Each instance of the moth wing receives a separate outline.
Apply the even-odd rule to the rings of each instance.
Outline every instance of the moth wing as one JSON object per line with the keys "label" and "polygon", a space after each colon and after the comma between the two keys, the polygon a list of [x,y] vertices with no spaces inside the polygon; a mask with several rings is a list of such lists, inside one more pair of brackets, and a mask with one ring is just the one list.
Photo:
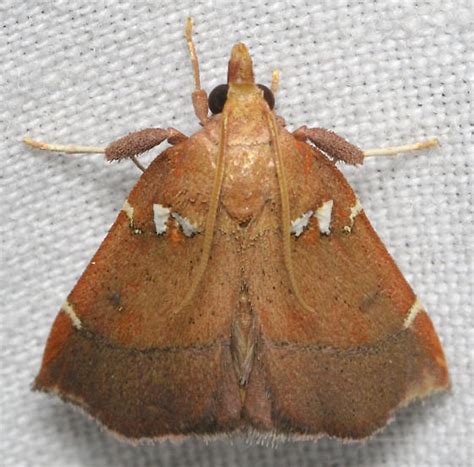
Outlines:
{"label": "moth wing", "polygon": [[282,131],[280,138],[281,150],[288,179],[291,219],[297,219],[309,212],[313,213],[299,236],[291,235],[291,252],[295,281],[304,300],[314,311],[305,310],[295,296],[283,257],[283,247],[280,229],[260,229],[260,225],[276,225],[264,217],[281,216],[275,209],[265,211],[261,221],[254,226],[254,239],[246,253],[245,265],[250,303],[255,314],[259,335],[244,408],[248,420],[259,430],[288,435],[326,435],[355,439],[364,438],[383,426],[395,408],[432,391],[446,388],[449,384],[446,363],[440,343],[429,318],[370,224],[351,188],[336,167],[323,154]]}
{"label": "moth wing", "polygon": [[231,318],[239,293],[239,265],[232,239],[215,232],[212,252],[208,267],[189,305],[177,312],[200,260],[204,226],[211,189],[217,145],[210,137],[209,127],[184,142],[167,150],[154,160],[135,186],[112,228],[70,295],[55,321],[46,348],[41,369],[35,381],[36,389],[55,392],[64,399],[78,404],[109,429],[130,439],[151,438],[198,432],[209,433],[232,429],[239,419],[241,405],[229,348]]}

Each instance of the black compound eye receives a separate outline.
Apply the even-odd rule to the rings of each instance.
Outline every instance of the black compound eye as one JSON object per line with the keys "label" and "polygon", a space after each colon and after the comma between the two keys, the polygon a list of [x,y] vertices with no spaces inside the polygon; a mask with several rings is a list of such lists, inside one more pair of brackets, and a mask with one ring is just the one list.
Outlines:
{"label": "black compound eye", "polygon": [[[208,100],[208,105],[210,110],[212,114],[216,114],[221,113],[225,104],[229,87],[227,84],[223,84],[214,88],[210,94]],[[256,84],[263,92],[263,96],[272,111],[273,107],[274,109],[275,101],[274,96],[271,90],[267,86],[260,84]]]}
{"label": "black compound eye", "polygon": [[264,98],[269,106],[271,110],[273,109],[275,104],[275,100],[274,96],[272,92],[269,88],[264,85],[260,84],[256,84],[262,91],[263,89]]}
{"label": "black compound eye", "polygon": [[227,98],[228,88],[228,84],[222,84],[213,89],[209,96],[208,101],[208,105],[210,110],[213,114],[217,114],[222,112],[225,103]]}

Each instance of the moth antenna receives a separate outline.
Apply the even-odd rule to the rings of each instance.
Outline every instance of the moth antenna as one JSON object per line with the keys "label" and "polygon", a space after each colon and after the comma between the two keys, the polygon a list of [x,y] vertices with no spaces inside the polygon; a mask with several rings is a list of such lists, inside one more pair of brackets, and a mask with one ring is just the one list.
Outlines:
{"label": "moth antenna", "polygon": [[195,85],[194,91],[192,93],[192,100],[195,113],[202,125],[204,125],[207,120],[208,110],[208,101],[207,94],[201,87],[199,65],[199,63],[195,47],[192,37],[193,18],[189,17],[188,16],[185,27],[185,36],[191,60]]}
{"label": "moth antenna", "polygon": [[[59,152],[67,154],[102,154],[106,153],[106,147],[87,146],[79,145],[70,145],[56,144],[48,143],[32,139],[26,136],[23,139],[23,143],[27,145],[36,149],[53,152]],[[140,171],[145,172],[146,168],[139,162],[135,156],[130,156],[129,158]]]}
{"label": "moth antenna", "polygon": [[279,70],[278,69],[274,69],[272,73],[271,88],[272,93],[275,95],[277,92],[279,88],[280,76]]}
{"label": "moth antenna", "polygon": [[290,211],[288,190],[285,170],[277,133],[277,125],[274,114],[268,113],[268,120],[272,141],[276,156],[275,161],[280,192],[282,211],[282,230],[283,246],[284,260],[292,288],[295,295],[301,306],[308,312],[314,312],[314,309],[305,302],[300,291],[295,278],[291,250],[291,234]]}
{"label": "moth antenna", "polygon": [[430,139],[411,144],[402,145],[398,146],[394,146],[383,148],[372,148],[364,151],[364,157],[381,156],[387,156],[396,155],[400,153],[409,152],[425,149],[439,145],[439,140],[436,138],[432,138]]}
{"label": "moth antenna", "polygon": [[205,226],[205,230],[202,250],[199,265],[184,299],[180,304],[175,312],[176,313],[180,312],[184,307],[188,305],[195,293],[203,276],[208,264],[215,228],[219,200],[222,187],[224,172],[224,153],[226,136],[227,122],[227,116],[223,114],[220,132],[219,145],[219,149],[217,161],[216,172],[209,204],[209,208]]}

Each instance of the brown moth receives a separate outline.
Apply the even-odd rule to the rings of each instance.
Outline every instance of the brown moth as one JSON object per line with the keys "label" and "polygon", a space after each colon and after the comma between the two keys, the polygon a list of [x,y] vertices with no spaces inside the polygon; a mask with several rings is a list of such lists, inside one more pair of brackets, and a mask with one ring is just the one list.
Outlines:
{"label": "brown moth", "polygon": [[[186,31],[197,85],[192,99],[203,128],[188,138],[174,129],[147,129],[131,134],[105,148],[107,160],[130,158],[167,140],[172,144],[149,165],[131,192],[108,235],[59,312],[50,333],[35,389],[54,393],[84,409],[110,431],[132,441],[241,432],[300,438],[327,435],[347,439],[363,439],[384,426],[396,408],[449,386],[446,360],[430,319],[371,226],[355,194],[334,163],[362,164],[365,153],[328,130],[303,127],[291,133],[274,111],[271,90],[255,83],[251,60],[247,48],[240,42],[233,47],[228,68],[228,84],[215,89],[208,100],[201,87],[189,20]],[[45,150],[55,146],[29,142]],[[208,118],[208,105],[214,115]]]}

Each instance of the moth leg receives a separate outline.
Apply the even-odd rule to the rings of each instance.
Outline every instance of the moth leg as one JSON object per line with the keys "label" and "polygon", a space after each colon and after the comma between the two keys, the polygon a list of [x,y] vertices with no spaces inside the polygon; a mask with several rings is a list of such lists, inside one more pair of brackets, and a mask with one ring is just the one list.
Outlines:
{"label": "moth leg", "polygon": [[35,149],[46,151],[55,152],[61,152],[71,154],[87,154],[85,153],[96,154],[105,153],[105,147],[92,146],[74,145],[67,145],[51,143],[41,142],[43,141],[34,140],[27,136],[23,137],[23,143]]}
{"label": "moth leg", "polygon": [[331,157],[336,160],[341,160],[351,165],[361,164],[365,157],[380,156],[389,156],[430,148],[439,144],[438,138],[432,138],[411,144],[381,148],[373,148],[362,151],[361,150],[330,130],[319,128],[309,128],[302,126],[293,132],[294,137],[303,141],[310,140],[313,144]]}
{"label": "moth leg", "polygon": [[439,145],[439,140],[436,138],[432,138],[426,140],[411,144],[402,145],[398,146],[393,146],[382,148],[373,148],[364,150],[364,157],[381,156],[391,156],[399,154],[405,152],[411,152],[419,150],[425,149]]}
{"label": "moth leg", "polygon": [[192,37],[192,31],[193,21],[191,17],[188,17],[186,22],[185,31],[185,37],[188,47],[192,65],[195,85],[194,91],[192,93],[192,101],[195,113],[202,126],[208,121],[208,99],[206,91],[201,88],[199,68],[199,64],[197,55]]}
{"label": "moth leg", "polygon": [[119,160],[127,158],[132,158],[160,144],[166,140],[173,145],[185,140],[187,137],[177,130],[173,128],[161,129],[163,128],[148,128],[135,132],[133,132],[109,144],[104,150],[107,161]]}
{"label": "moth leg", "polygon": [[339,160],[352,165],[362,164],[364,159],[364,152],[337,134],[329,130],[322,128],[309,128],[306,126],[302,126],[293,132],[293,136],[298,139],[304,141],[309,140],[319,149],[326,153],[331,158],[339,162]]}
{"label": "moth leg", "polygon": [[172,128],[165,129],[157,128],[149,128],[143,130],[131,133],[124,137],[119,139],[105,147],[74,145],[53,144],[35,140],[28,137],[23,138],[24,143],[34,148],[46,151],[59,152],[70,154],[105,154],[106,160],[118,160],[128,158],[142,171],[146,169],[134,158],[138,155],[158,145],[166,140],[173,145],[185,140],[187,137],[177,130]]}

